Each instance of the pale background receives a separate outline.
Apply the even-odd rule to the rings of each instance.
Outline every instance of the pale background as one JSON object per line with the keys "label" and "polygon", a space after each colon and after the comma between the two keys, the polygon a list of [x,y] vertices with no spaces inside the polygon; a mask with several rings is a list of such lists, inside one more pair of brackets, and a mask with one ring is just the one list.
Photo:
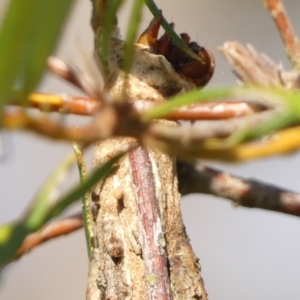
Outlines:
{"label": "pale background", "polygon": [[[182,200],[183,217],[195,251],[200,260],[205,284],[211,300],[228,299],[258,300],[269,299],[275,300],[290,299],[299,299],[300,289],[299,279],[300,261],[300,220],[294,217],[253,209],[235,208],[227,201],[213,197],[194,195]],[[227,64],[216,48],[227,40],[237,40],[243,43],[251,43],[260,51],[267,53],[276,61],[282,61],[285,67],[289,68],[281,42],[273,23],[260,0],[160,0],[156,3],[161,7],[166,18],[176,23],[176,31],[187,32],[202,45],[212,50],[215,55],[217,67],[211,86],[233,84],[235,80]],[[87,256],[83,233],[81,231],[45,244],[5,269],[1,277],[0,300],[26,299],[31,300],[39,299],[48,300],[52,299],[79,300],[84,299],[87,273]],[[0,223],[6,222],[15,218],[21,214],[41,183],[46,179],[50,172],[72,149],[68,143],[56,142],[28,133],[15,133],[9,132],[1,136],[1,151],[6,148],[7,156],[0,163],[1,201],[0,208]],[[261,180],[294,190],[300,190],[298,167],[300,162],[299,153],[259,161],[235,165],[213,164],[236,174]],[[92,33],[89,25],[90,9],[90,1],[79,0],[66,27],[56,55],[80,65],[81,58],[77,48],[81,47],[92,49]],[[51,76],[46,76],[39,90],[47,92],[64,92],[76,95],[79,91]],[[300,27],[299,12],[299,1],[286,0],[285,4],[296,29]],[[129,9],[125,8],[119,20],[125,33]],[[151,19],[148,13],[143,16],[143,28]],[[74,122],[82,122],[77,117]]]}

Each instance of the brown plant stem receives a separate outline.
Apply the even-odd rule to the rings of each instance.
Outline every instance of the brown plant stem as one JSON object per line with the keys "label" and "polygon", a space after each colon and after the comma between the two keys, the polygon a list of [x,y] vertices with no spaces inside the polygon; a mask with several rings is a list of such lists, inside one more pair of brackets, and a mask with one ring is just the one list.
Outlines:
{"label": "brown plant stem", "polygon": [[278,187],[250,179],[244,179],[238,176],[235,176],[216,169],[205,166],[200,163],[195,164],[179,161],[177,163],[177,169],[179,181],[179,190],[182,195],[185,195],[193,193],[199,193],[212,195],[230,200],[236,205],[251,208],[258,208],[287,214],[296,216],[300,216],[300,194],[282,189]]}
{"label": "brown plant stem", "polygon": [[2,125],[7,129],[18,129],[29,130],[36,133],[46,136],[53,139],[59,139],[73,141],[79,141],[85,143],[90,143],[98,139],[99,139],[99,132],[97,132],[96,127],[91,125],[79,128],[71,127],[65,127],[58,123],[52,121],[47,118],[43,117],[39,118],[34,118],[28,115],[22,111],[10,113],[6,112],[3,116]]}
{"label": "brown plant stem", "polygon": [[[241,101],[226,101],[220,102],[202,103],[196,103],[192,105],[180,107],[171,111],[165,116],[162,118],[170,120],[211,120],[226,119],[249,115],[261,110],[262,107]],[[94,115],[101,107],[101,101],[93,98],[85,97],[74,97],[66,95],[61,95],[38,93],[31,93],[28,98],[29,106],[48,112],[58,111],[64,113],[69,113],[81,115]],[[151,101],[141,100],[137,100],[131,104],[132,113],[139,114],[143,113],[148,109],[154,108],[157,104]],[[20,104],[16,101],[10,102],[15,105]]]}
{"label": "brown plant stem", "polygon": [[72,84],[80,89],[90,97],[96,98],[100,101],[103,101],[103,79],[99,71],[95,66],[95,62],[90,60],[90,56],[87,57],[86,65],[89,67],[89,72],[83,72],[78,68],[69,64],[58,58],[50,56],[47,60],[47,66],[49,70],[54,74],[64,79],[68,82]]}
{"label": "brown plant stem", "polygon": [[295,33],[290,22],[288,17],[284,9],[283,3],[279,0],[264,0],[264,4],[269,11],[277,27],[285,47],[288,56],[293,67],[295,71],[300,71],[300,47],[298,38]]}
{"label": "brown plant stem", "polygon": [[[82,115],[92,115],[98,111],[101,105],[99,100],[93,98],[81,97],[74,97],[67,95],[60,95],[37,93],[33,93],[29,95],[28,100],[30,107],[38,108],[43,111],[50,112],[57,111],[65,114],[66,113]],[[19,104],[14,102],[13,104]]]}
{"label": "brown plant stem", "polygon": [[71,83],[81,89],[84,90],[84,88],[81,83],[75,70],[73,69],[67,64],[60,59],[53,57],[49,56],[47,60],[47,66],[48,70],[60,77]]}
{"label": "brown plant stem", "polygon": [[44,226],[39,230],[27,236],[18,250],[14,259],[18,259],[22,256],[27,253],[34,248],[47,241],[72,232],[79,229],[83,226],[82,214],[81,212],[61,220],[57,220],[48,224]]}
{"label": "brown plant stem", "polygon": [[246,84],[262,85],[271,87],[275,87],[291,89],[298,89],[300,85],[299,80],[299,74],[295,71],[288,71],[283,69],[282,65],[276,63],[264,53],[260,53],[251,45],[247,43],[246,47],[235,41],[227,41],[219,49],[232,67],[235,74],[239,79]]}
{"label": "brown plant stem", "polygon": [[[263,123],[272,117],[276,117],[279,111],[274,109],[257,113],[251,116],[247,116],[238,118],[234,118],[230,120],[217,120],[213,122],[207,121],[200,122],[191,127],[186,126],[174,127],[161,123],[154,123],[149,126],[149,135],[158,141],[162,141],[170,144],[170,147],[175,147],[177,143],[179,148],[181,146],[189,148],[196,147],[204,147],[200,144],[209,138],[226,138],[238,130],[247,126],[247,130],[253,129],[258,125]],[[185,141],[182,143],[179,141]]]}
{"label": "brown plant stem", "polygon": [[160,217],[159,206],[157,201],[152,168],[149,155],[147,150],[141,147],[137,147],[130,150],[129,154],[129,158],[132,170],[134,184],[137,191],[137,201],[138,215],[143,243],[143,256],[146,269],[147,291],[148,299],[166,300],[171,298],[170,285],[167,266],[167,260],[166,255],[162,241],[164,233],[162,227],[162,222]]}
{"label": "brown plant stem", "polygon": [[253,114],[261,109],[257,106],[251,105],[242,101],[236,102],[225,101],[223,102],[198,103],[192,105],[179,107],[180,108],[175,109],[166,115],[163,119],[174,120],[187,120],[191,121],[196,120],[216,120],[227,119],[249,115]]}

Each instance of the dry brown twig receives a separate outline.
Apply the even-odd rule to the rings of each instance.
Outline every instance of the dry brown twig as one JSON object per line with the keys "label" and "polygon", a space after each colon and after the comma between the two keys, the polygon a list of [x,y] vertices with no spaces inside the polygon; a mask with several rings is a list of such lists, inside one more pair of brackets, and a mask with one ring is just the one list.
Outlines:
{"label": "dry brown twig", "polygon": [[280,0],[264,0],[264,4],[269,11],[277,27],[279,33],[281,37],[287,53],[289,59],[294,70],[298,73],[300,72],[300,47],[299,40],[293,29],[282,3]]}
{"label": "dry brown twig", "polygon": [[251,179],[245,179],[204,165],[200,163],[195,164],[178,161],[177,163],[177,167],[179,182],[179,190],[182,195],[194,193],[208,194],[230,200],[236,206],[242,206],[250,208],[258,208],[288,214],[300,217],[300,194],[290,191],[285,190],[281,188]]}
{"label": "dry brown twig", "polygon": [[234,69],[234,72],[242,82],[259,85],[289,88],[300,88],[300,83],[299,74],[295,71],[284,71],[281,65],[278,65],[274,62],[265,54],[259,54],[253,46],[248,44],[246,48],[237,42],[233,41],[232,42],[228,41],[221,47],[219,49]]}
{"label": "dry brown twig", "polygon": [[[264,109],[257,105],[241,101],[217,101],[219,102],[197,103],[187,106],[182,106],[173,110],[166,115],[162,117],[163,119],[174,120],[210,120],[229,119],[235,117],[239,117],[253,114]],[[51,112],[60,112],[66,114],[73,114],[91,116],[100,111],[103,105],[101,105],[102,101],[95,98],[83,97],[74,97],[63,94],[59,95],[40,93],[31,93],[28,98],[28,103],[31,107],[36,108],[42,111]],[[155,108],[158,104],[145,100],[137,100],[131,104],[131,114],[139,116],[138,115],[150,109]],[[18,102],[11,101],[11,104],[18,105]]]}
{"label": "dry brown twig", "polygon": [[284,71],[281,65],[279,65],[274,62],[265,54],[261,54],[251,45],[247,45],[247,49],[237,42],[227,42],[221,47],[219,49],[231,65],[235,73],[242,82],[269,86],[280,87],[291,89],[300,87],[300,47],[298,38],[294,32],[281,0],[264,0],[265,5],[273,18],[284,44],[289,59],[293,68],[291,71]]}
{"label": "dry brown twig", "polygon": [[83,227],[82,213],[81,212],[66,218],[59,220],[54,221],[48,224],[43,227],[38,231],[27,236],[18,250],[15,256],[15,259],[19,259],[19,258],[33,249],[38,246],[47,241],[58,237],[64,235],[71,233]]}

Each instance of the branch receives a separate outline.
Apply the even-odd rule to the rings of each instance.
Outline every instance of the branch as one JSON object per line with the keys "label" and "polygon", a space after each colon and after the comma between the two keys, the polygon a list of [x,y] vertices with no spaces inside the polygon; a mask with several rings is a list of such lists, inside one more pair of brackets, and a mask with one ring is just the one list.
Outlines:
{"label": "branch", "polygon": [[221,47],[218,48],[233,68],[234,72],[241,81],[245,83],[268,86],[291,88],[299,88],[300,84],[299,79],[299,74],[294,71],[284,71],[281,65],[277,64],[264,54],[260,54],[252,45],[248,44],[246,48],[236,41],[228,41]]}
{"label": "branch", "polygon": [[280,0],[264,0],[265,5],[273,18],[283,41],[289,59],[293,67],[293,71],[284,71],[281,65],[278,65],[270,59],[267,55],[259,53],[253,46],[249,45],[245,48],[237,42],[233,41],[228,41],[221,47],[219,49],[232,66],[236,74],[243,82],[256,84],[290,88],[300,88],[300,82],[299,76],[300,68],[300,46],[298,38],[295,34],[288,17]]}
{"label": "branch", "polygon": [[[28,100],[30,107],[38,108],[43,111],[50,112],[57,111],[66,114],[66,113],[82,115],[92,115],[96,113],[100,109],[101,105],[100,101],[96,99],[92,98],[82,97],[74,97],[64,94],[60,95],[39,93],[33,93],[28,96]],[[19,103],[13,102],[14,105]]]}
{"label": "branch", "polygon": [[[221,138],[228,137],[239,129],[243,128],[243,126],[247,126],[247,130],[248,129],[254,128],[263,123],[270,118],[275,116],[280,111],[275,109],[254,114],[254,115],[237,118],[234,118],[230,120],[217,120],[213,122],[207,121],[199,122],[199,128],[198,125],[190,127],[184,126],[178,127],[170,126],[166,124],[162,123],[155,123],[151,125],[149,129],[151,135],[156,138],[168,142],[173,142],[177,143],[180,141],[184,140],[184,146],[191,145],[196,145],[200,146],[199,143],[209,138]],[[201,130],[198,129],[201,127]]]}
{"label": "branch", "polygon": [[147,289],[148,299],[171,299],[171,295],[169,277],[167,263],[167,256],[164,249],[164,243],[160,241],[164,235],[160,213],[158,200],[156,198],[156,193],[152,167],[149,155],[147,150],[140,147],[137,147],[130,150],[129,154],[129,158],[133,176],[133,181],[137,192],[137,199],[138,217],[140,221],[140,226],[142,238],[143,259],[144,259],[146,271]]}
{"label": "branch", "polygon": [[32,131],[54,139],[60,139],[72,141],[79,141],[85,143],[89,143],[93,142],[99,138],[99,134],[96,127],[91,125],[79,128],[72,127],[63,127],[60,123],[51,121],[49,118],[42,117],[38,118],[34,118],[22,111],[17,112],[4,112],[3,115],[2,125],[7,129],[24,129]]}
{"label": "branch", "polygon": [[61,220],[57,220],[53,222],[46,225],[36,232],[28,235],[24,240],[22,244],[15,254],[15,259],[19,259],[22,256],[41,244],[51,239],[57,238],[57,237],[68,234],[79,229],[83,226],[82,214],[81,212],[74,215]]}
{"label": "branch", "polygon": [[[273,96],[268,98],[262,95],[261,101],[271,108],[267,110],[258,112],[253,114],[227,120],[204,121],[205,111],[210,110],[209,115],[213,117],[215,108],[227,106],[224,102],[216,104],[208,103],[201,108],[198,116],[203,117],[200,130],[196,127],[187,127],[171,126],[165,122],[154,122],[144,121],[140,116],[135,114],[130,103],[119,104],[115,103],[102,103],[101,108],[94,117],[92,123],[83,127],[67,126],[62,126],[61,122],[53,122],[49,117],[32,117],[22,110],[12,112],[8,109],[3,115],[3,126],[8,129],[23,129],[30,130],[51,138],[82,142],[87,145],[95,141],[115,136],[129,136],[137,138],[141,143],[157,147],[163,151],[183,157],[187,157],[215,159],[230,161],[235,161],[249,159],[277,154],[299,149],[298,126],[275,132],[276,139],[271,138],[254,143],[238,145],[238,143],[256,130],[263,129],[258,126],[267,125],[268,132],[264,128],[263,135],[268,134],[281,127],[287,126],[289,122],[294,122],[295,118],[280,120],[287,114],[281,102]],[[260,107],[260,103],[253,93],[251,99],[244,99],[253,107]],[[225,109],[217,117],[224,117],[231,111]],[[276,120],[282,122],[277,124],[267,124],[270,120]],[[198,104],[197,109],[202,105]],[[179,109],[176,113],[181,113]],[[187,109],[188,113],[192,112]]]}
{"label": "branch", "polygon": [[264,4],[269,11],[277,27],[285,47],[288,56],[293,67],[295,71],[300,72],[300,47],[298,38],[295,33],[290,22],[288,17],[284,9],[284,7],[280,0],[264,0]]}
{"label": "branch", "polygon": [[182,195],[185,195],[193,193],[199,193],[210,194],[219,197],[225,198],[232,201],[237,206],[242,206],[252,208],[259,208],[283,213],[296,216],[300,216],[300,194],[250,179],[244,179],[203,165],[199,163],[194,164],[178,161],[177,164],[177,169],[179,181],[179,190]]}
{"label": "branch", "polygon": [[18,129],[29,130],[54,139],[60,139],[87,144],[116,135],[123,136],[130,136],[130,135],[139,137],[147,129],[147,124],[142,124],[136,117],[130,115],[130,104],[109,104],[103,103],[100,111],[99,110],[90,124],[82,127],[72,126],[63,126],[61,120],[58,122],[53,122],[50,117],[44,115],[37,117],[32,117],[23,110],[13,111],[6,110],[3,114],[2,124],[4,128],[12,130]]}
{"label": "branch", "polygon": [[[260,106],[242,101],[217,101],[219,102],[197,103],[180,107],[171,111],[165,116],[161,117],[164,119],[173,120],[209,120],[226,119],[249,115],[261,110],[263,109]],[[87,97],[74,97],[62,94],[62,95],[39,93],[33,93],[28,96],[28,102],[29,106],[48,112],[57,111],[66,114],[66,113],[91,116],[100,110],[102,106],[103,100],[99,100]],[[131,109],[133,114],[141,114],[148,110],[159,106],[159,104],[146,100],[137,100],[131,104]],[[11,101],[12,105],[22,105],[24,104],[17,101]]]}
{"label": "branch", "polygon": [[99,100],[99,102],[102,101],[103,95],[103,79],[98,69],[97,69],[95,61],[91,60],[91,56],[88,56],[83,53],[82,54],[85,58],[85,64],[88,69],[86,72],[81,71],[80,69],[65,62],[59,58],[50,56],[47,60],[47,66],[50,71],[60,77],[79,88],[91,98],[95,98]]}
{"label": "branch", "polygon": [[258,106],[252,105],[242,101],[237,102],[223,101],[225,102],[218,101],[220,102],[202,103],[196,103],[192,105],[187,106],[183,106],[173,110],[164,117],[164,119],[173,120],[186,120],[190,121],[197,120],[216,120],[227,119],[244,116],[251,115],[262,109]]}

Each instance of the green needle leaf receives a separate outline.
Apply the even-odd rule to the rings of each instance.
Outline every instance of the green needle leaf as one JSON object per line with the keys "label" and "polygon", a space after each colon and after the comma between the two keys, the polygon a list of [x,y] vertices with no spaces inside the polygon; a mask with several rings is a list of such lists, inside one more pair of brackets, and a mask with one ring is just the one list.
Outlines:
{"label": "green needle leaf", "polygon": [[99,25],[101,26],[96,38],[97,40],[98,54],[103,67],[103,70],[107,76],[108,72],[109,74],[108,64],[108,60],[110,41],[112,32],[117,22],[116,15],[119,8],[120,8],[124,1],[122,0],[112,0],[107,3],[107,7],[105,9],[105,13],[103,21],[103,22],[104,23]]}
{"label": "green needle leaf", "polygon": [[4,105],[10,99],[12,87],[16,84],[18,89],[22,91],[24,96],[34,89],[38,82],[44,70],[46,58],[53,50],[58,39],[61,28],[68,12],[73,4],[74,0],[29,0],[23,1],[15,0],[11,0],[10,4],[2,25],[0,33],[0,106]]}
{"label": "green needle leaf", "polygon": [[134,58],[134,46],[135,42],[137,39],[137,34],[142,13],[142,9],[144,2],[143,0],[135,0],[133,6],[133,8],[128,29],[127,31],[126,40],[126,47],[125,49],[123,69],[125,72],[129,72]]}

